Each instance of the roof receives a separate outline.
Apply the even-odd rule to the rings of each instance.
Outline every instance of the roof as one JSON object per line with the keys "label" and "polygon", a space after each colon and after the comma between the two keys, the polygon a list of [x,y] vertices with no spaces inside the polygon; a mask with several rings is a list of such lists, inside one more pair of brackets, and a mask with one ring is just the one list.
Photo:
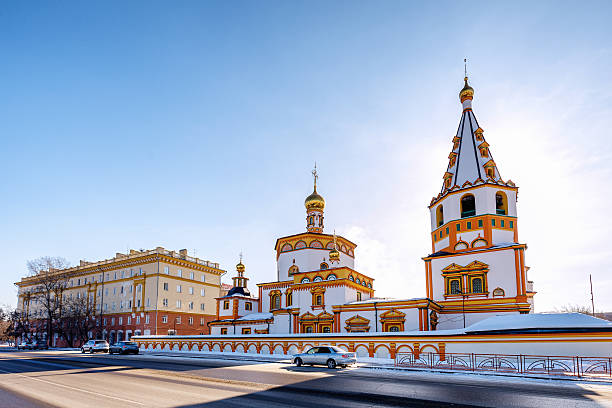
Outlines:
{"label": "roof", "polygon": [[225,297],[230,297],[234,295],[240,295],[249,297],[251,296],[250,292],[247,288],[241,287],[234,287],[230,289]]}
{"label": "roof", "polygon": [[[303,232],[291,235],[281,237],[277,239],[275,245],[274,249],[277,250],[280,241],[286,239],[290,238],[294,238],[303,235],[313,235],[315,236],[333,238],[334,236],[333,234],[329,234],[312,232],[306,231],[307,232]],[[336,235],[337,240],[338,239],[343,240],[350,244],[355,248],[357,247],[357,244],[356,244],[344,237],[340,235]]]}
{"label": "roof", "polygon": [[505,333],[533,333],[577,331],[612,331],[612,322],[584,314],[578,313],[539,313],[535,314],[502,315],[490,317],[474,324],[465,329],[465,334],[476,333],[486,333],[490,334]]}

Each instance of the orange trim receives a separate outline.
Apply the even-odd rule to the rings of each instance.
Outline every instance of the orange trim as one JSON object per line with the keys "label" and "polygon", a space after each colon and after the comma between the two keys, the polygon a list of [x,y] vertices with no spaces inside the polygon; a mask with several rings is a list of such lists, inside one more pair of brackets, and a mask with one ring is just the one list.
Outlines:
{"label": "orange trim", "polygon": [[526,277],[524,261],[524,249],[519,250],[520,260],[521,279],[522,289],[522,295],[526,295]]}
{"label": "orange trim", "polygon": [[520,248],[519,250],[518,248],[514,250],[515,260],[516,285],[516,294],[517,296],[521,294],[522,294],[521,289],[521,274],[520,269],[519,252]]}
{"label": "orange trim", "polygon": [[418,309],[419,325],[419,330],[422,331],[423,331],[423,318],[422,309]]}

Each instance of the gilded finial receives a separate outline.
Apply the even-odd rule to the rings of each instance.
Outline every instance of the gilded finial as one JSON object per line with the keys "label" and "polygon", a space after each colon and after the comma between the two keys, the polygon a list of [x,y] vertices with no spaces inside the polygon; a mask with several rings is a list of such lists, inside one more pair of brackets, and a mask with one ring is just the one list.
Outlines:
{"label": "gilded finial", "polygon": [[314,168],[312,172],[313,177],[314,181],[314,190],[316,193],[316,188],[318,176],[317,168],[316,163],[316,161],[315,160]]}
{"label": "gilded finial", "polygon": [[473,100],[474,90],[468,83],[467,66],[467,58],[464,58],[464,86],[459,95],[461,103],[462,103],[466,100]]}
{"label": "gilded finial", "polygon": [[334,247],[329,253],[329,259],[331,263],[339,263],[340,259],[340,254],[338,250],[337,249],[337,239],[335,229],[334,230],[333,238],[334,240]]}

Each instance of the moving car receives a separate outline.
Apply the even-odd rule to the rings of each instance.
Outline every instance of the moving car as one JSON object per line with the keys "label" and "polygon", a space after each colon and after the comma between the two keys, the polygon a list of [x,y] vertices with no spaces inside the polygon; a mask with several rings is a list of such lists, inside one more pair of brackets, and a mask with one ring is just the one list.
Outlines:
{"label": "moving car", "polygon": [[328,368],[333,369],[337,366],[345,367],[356,363],[356,355],[341,348],[334,346],[317,346],[311,348],[304,353],[294,355],[293,360],[298,367],[304,364],[313,365],[317,364],[320,365],[327,365]]}
{"label": "moving car", "polygon": [[90,340],[83,344],[81,348],[81,353],[85,353],[86,351],[90,353],[101,352],[108,352],[109,350],[109,343],[105,340]]}
{"label": "moving car", "polygon": [[139,354],[139,349],[138,345],[134,342],[126,341],[120,341],[110,346],[109,350],[109,354],[115,354],[113,353],[124,354],[129,354],[127,353],[135,354]]}

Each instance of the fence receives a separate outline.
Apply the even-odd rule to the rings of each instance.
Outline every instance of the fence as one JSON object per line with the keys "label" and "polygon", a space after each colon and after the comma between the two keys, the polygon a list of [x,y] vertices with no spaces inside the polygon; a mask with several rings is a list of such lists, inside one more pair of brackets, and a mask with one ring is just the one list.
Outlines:
{"label": "fence", "polygon": [[434,369],[473,372],[485,372],[510,373],[528,375],[549,375],[579,377],[600,378],[612,377],[612,357],[586,357],[522,355],[481,354],[459,353],[441,353],[425,352],[416,356],[412,353],[397,353],[395,359],[395,366],[426,369]]}

